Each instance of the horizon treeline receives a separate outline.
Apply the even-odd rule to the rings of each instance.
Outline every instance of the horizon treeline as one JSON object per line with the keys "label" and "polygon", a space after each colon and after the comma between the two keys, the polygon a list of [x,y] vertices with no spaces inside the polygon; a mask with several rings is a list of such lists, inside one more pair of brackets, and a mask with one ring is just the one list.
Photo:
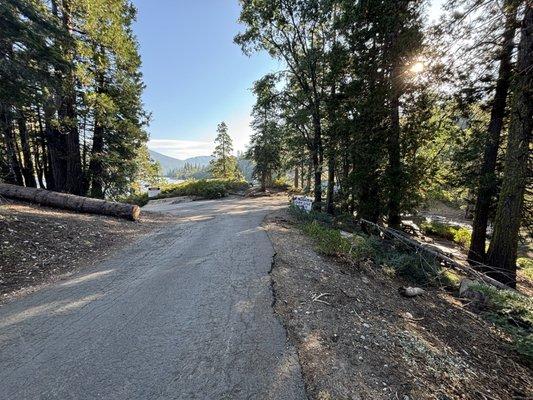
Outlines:
{"label": "horizon treeline", "polygon": [[141,177],[157,173],[157,167],[151,163],[145,146],[148,138],[146,130],[149,116],[142,106],[141,97],[144,86],[140,70],[141,63],[137,41],[132,31],[137,9],[127,0],[10,0],[0,2],[0,169],[0,177],[4,182],[99,198],[120,196],[129,193],[134,182]]}
{"label": "horizon treeline", "polygon": [[[307,187],[313,196],[315,210],[339,215],[345,213],[374,222],[386,222],[390,227],[401,228],[402,215],[410,213],[429,200],[443,200],[457,204],[467,204],[474,218],[469,258],[473,263],[490,265],[488,273],[511,286],[515,284],[517,246],[521,230],[531,232],[531,152],[533,49],[533,12],[531,2],[511,0],[448,0],[443,2],[444,12],[438,23],[428,27],[428,2],[419,0],[316,0],[312,1],[270,0],[261,1],[241,0],[240,22],[245,28],[234,38],[245,54],[263,50],[282,63],[284,69],[266,75],[255,83],[253,90],[257,99],[252,113],[254,130],[248,155],[256,162],[255,175],[263,183],[290,170],[294,172],[294,187]],[[485,246],[489,221],[494,225],[488,252]]]}

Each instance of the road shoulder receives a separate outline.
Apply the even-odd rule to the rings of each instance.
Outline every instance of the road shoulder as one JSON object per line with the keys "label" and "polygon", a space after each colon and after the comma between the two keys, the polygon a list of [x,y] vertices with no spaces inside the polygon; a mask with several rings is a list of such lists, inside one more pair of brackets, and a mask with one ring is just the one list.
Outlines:
{"label": "road shoulder", "polygon": [[134,222],[105,216],[84,214],[17,202],[10,202],[0,205],[0,302],[24,295],[37,289],[42,286],[70,276],[74,273],[89,267],[109,257],[135,240],[165,225],[171,217],[163,214],[143,212],[139,221]]}
{"label": "road shoulder", "polygon": [[490,324],[461,308],[451,297],[443,293],[430,291],[422,297],[407,299],[399,295],[398,288],[403,283],[386,276],[371,264],[349,265],[318,255],[314,250],[312,241],[300,232],[287,212],[283,210],[269,215],[265,220],[264,226],[273,244],[276,254],[271,276],[276,300],[274,306],[297,350],[308,394],[311,399],[390,399],[531,398],[533,385],[530,370],[509,351],[501,334]]}

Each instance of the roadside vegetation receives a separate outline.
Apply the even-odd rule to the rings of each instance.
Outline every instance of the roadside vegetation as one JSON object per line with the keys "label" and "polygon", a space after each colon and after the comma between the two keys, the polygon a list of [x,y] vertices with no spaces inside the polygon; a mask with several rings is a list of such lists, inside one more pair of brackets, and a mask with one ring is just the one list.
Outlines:
{"label": "roadside vegetation", "polygon": [[[282,210],[269,214],[264,225],[273,243],[276,255],[271,273],[276,300],[274,308],[288,330],[290,340],[297,348],[309,398],[317,400],[355,398],[380,399],[528,399],[533,397],[533,381],[530,362],[524,349],[528,348],[526,330],[522,330],[515,336],[491,319],[500,307],[477,289],[474,283],[465,292],[465,282],[457,289],[462,276],[451,269],[440,267],[444,274],[449,272],[457,285],[448,286],[433,278],[428,285],[415,283],[416,277],[398,273],[398,269],[379,263],[381,259],[393,259],[408,254],[380,236],[354,228],[347,232],[348,222],[317,215],[318,220],[298,212]],[[423,292],[413,297],[408,296],[409,288],[423,288]],[[505,300],[505,307],[516,310],[523,306]],[[527,318],[524,313],[517,312],[519,325]]]}
{"label": "roadside vegetation", "polygon": [[[401,243],[382,238],[374,234],[365,233],[358,228],[356,223],[348,224],[346,220],[338,220],[327,214],[314,211],[307,213],[296,207],[290,205],[290,212],[299,222],[299,228],[314,240],[317,252],[327,256],[335,257],[357,268],[360,263],[367,261],[380,268],[383,273],[391,278],[398,277],[405,280],[409,283],[426,287],[441,288],[458,295],[458,291],[463,275],[452,269],[443,265],[429,255],[421,253]],[[511,335],[512,347],[533,367],[533,299],[516,291],[499,289],[483,284],[477,283],[469,287],[470,297],[466,300],[476,303],[476,311]],[[442,224],[434,224],[431,226],[444,236],[458,231],[442,228]],[[523,261],[524,269],[531,268],[531,262]],[[340,230],[350,228],[350,232]]]}
{"label": "roadside vegetation", "polygon": [[522,272],[524,276],[533,282],[533,259],[525,257],[520,257],[522,258],[518,258],[517,263],[518,267]]}
{"label": "roadside vegetation", "polygon": [[215,199],[225,197],[232,193],[241,192],[249,188],[249,184],[245,181],[241,180],[215,179],[209,180],[188,181],[177,184],[172,184],[163,186],[161,194],[157,197],[158,199],[172,197],[189,196],[201,199]]}
{"label": "roadside vegetation", "polygon": [[480,284],[472,285],[472,289],[477,291],[485,295],[487,300],[487,305],[486,309],[482,311],[483,316],[505,330],[510,336],[513,343],[513,347],[526,359],[531,367],[533,367],[533,298],[510,290],[502,290],[486,285]]}
{"label": "roadside vegetation", "polygon": [[471,241],[471,230],[465,227],[456,226],[432,221],[433,222],[425,222],[421,224],[421,229],[423,233],[427,235],[431,235],[452,241],[460,245],[461,247],[466,248],[468,247]]}

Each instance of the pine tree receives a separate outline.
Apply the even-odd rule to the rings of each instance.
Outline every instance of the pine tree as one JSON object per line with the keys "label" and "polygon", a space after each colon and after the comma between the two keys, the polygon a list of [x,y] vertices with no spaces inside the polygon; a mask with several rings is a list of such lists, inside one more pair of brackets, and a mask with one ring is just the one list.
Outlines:
{"label": "pine tree", "polygon": [[0,77],[3,83],[0,89],[0,114],[2,118],[0,142],[0,175],[7,181],[28,186],[40,186],[52,190],[103,197],[115,197],[129,192],[138,168],[136,155],[147,140],[145,128],[149,118],[142,106],[141,97],[143,86],[136,40],[131,29],[136,10],[128,0],[14,0],[0,3]]}
{"label": "pine tree", "polygon": [[282,134],[279,121],[280,120],[278,95],[275,91],[276,78],[272,75],[267,75],[254,84],[254,93],[257,97],[257,101],[253,108],[252,115],[253,119],[252,126],[254,130],[250,140],[250,146],[247,152],[247,157],[255,161],[255,165],[253,172],[253,176],[259,180],[263,191],[272,183],[273,175],[279,171],[282,165]]}
{"label": "pine tree", "polygon": [[500,145],[512,72],[512,57],[514,46],[514,39],[516,28],[516,17],[518,4],[517,0],[507,0],[504,4],[505,27],[502,33],[501,48],[499,52],[499,66],[491,109],[490,121],[487,130],[487,135],[477,191],[472,237],[468,257],[470,261],[485,262],[485,246],[490,209],[494,198],[497,193],[496,167],[498,152]]}
{"label": "pine tree", "polygon": [[314,209],[322,209],[322,177],[324,157],[323,134],[323,126],[325,49],[330,45],[330,37],[325,33],[330,22],[330,2],[296,2],[288,0],[277,1],[270,0],[261,2],[241,1],[242,9],[239,21],[246,26],[246,31],[236,36],[235,41],[247,53],[261,48],[285,63],[291,86],[297,94],[292,97],[307,114],[312,134],[306,142],[311,157],[314,181]]}
{"label": "pine tree", "polygon": [[531,176],[531,154],[533,119],[533,5],[526,3],[521,29],[520,43],[518,50],[516,74],[513,80],[513,97],[511,107],[510,121],[503,178],[494,225],[494,233],[489,247],[487,260],[489,265],[496,269],[489,273],[499,280],[513,287],[516,287],[516,263],[519,232],[523,213],[524,199],[527,181]]}
{"label": "pine tree", "polygon": [[228,128],[225,122],[221,122],[217,127],[217,136],[215,139],[216,146],[213,154],[214,160],[211,161],[211,172],[213,177],[219,179],[237,180],[242,178],[242,176],[238,170],[236,158],[231,155],[233,148],[233,143],[231,138],[228,133]]}

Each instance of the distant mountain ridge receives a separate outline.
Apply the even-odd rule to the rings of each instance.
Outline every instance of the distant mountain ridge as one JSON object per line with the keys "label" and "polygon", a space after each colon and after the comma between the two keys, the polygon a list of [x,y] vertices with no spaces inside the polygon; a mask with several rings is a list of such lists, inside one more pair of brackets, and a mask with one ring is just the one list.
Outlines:
{"label": "distant mountain ridge", "polygon": [[188,163],[193,165],[204,166],[208,165],[213,158],[212,156],[199,156],[188,158],[184,160],[178,159],[168,156],[162,154],[152,150],[149,151],[150,158],[154,161],[159,162],[162,169],[163,175],[167,175],[170,171],[183,168],[186,163]]}

